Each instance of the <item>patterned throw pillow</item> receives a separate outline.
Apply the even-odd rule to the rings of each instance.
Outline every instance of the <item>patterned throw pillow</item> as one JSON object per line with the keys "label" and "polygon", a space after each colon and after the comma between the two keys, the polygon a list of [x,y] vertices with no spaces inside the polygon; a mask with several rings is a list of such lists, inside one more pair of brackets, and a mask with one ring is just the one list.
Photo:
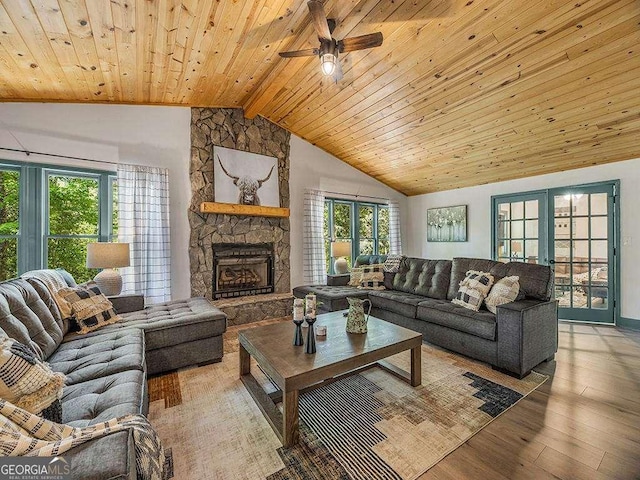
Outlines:
{"label": "patterned throw pillow", "polygon": [[66,288],[59,291],[59,294],[71,305],[72,313],[80,329],[81,334],[88,333],[102,327],[120,321],[121,317],[115,313],[112,303],[103,295],[97,285],[93,284],[89,284],[85,287],[79,286],[75,288]]}
{"label": "patterned throw pillow", "polygon": [[353,286],[356,287],[360,285],[362,277],[364,267],[360,266],[356,267],[355,265],[351,270],[350,275],[350,279],[348,283],[349,286]]}
{"label": "patterned throw pillow", "polygon": [[7,400],[14,405],[31,413],[38,414],[49,408],[61,398],[65,380],[64,373],[54,373],[47,364],[39,360],[30,348],[2,334],[0,338],[0,398]]}
{"label": "patterned throw pillow", "polygon": [[360,284],[358,287],[359,289],[374,290],[385,290],[384,281],[384,268],[383,264],[375,264],[373,265],[367,265],[363,267],[363,272]]}
{"label": "patterned throw pillow", "polygon": [[389,254],[384,264],[384,272],[395,273],[399,271],[400,264],[404,256],[396,254]]}
{"label": "patterned throw pillow", "polygon": [[520,289],[519,278],[518,276],[508,276],[499,280],[494,284],[485,300],[485,305],[489,311],[495,314],[497,306],[515,301],[519,294]]}
{"label": "patterned throw pillow", "polygon": [[478,311],[494,282],[494,278],[492,274],[484,272],[470,270],[466,274],[465,278],[460,282],[460,287],[456,296],[452,301],[452,303],[462,306],[471,310]]}

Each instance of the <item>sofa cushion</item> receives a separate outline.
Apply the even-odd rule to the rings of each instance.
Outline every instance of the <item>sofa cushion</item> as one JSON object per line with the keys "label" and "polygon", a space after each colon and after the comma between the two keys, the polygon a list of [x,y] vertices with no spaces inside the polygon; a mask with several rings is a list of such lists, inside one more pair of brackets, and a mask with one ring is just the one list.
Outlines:
{"label": "sofa cushion", "polygon": [[425,297],[409,293],[392,290],[383,290],[381,291],[369,291],[369,298],[373,306],[371,307],[385,310],[399,314],[409,318],[415,318],[417,306],[420,302],[424,301]]}
{"label": "sofa cushion", "polygon": [[366,265],[362,267],[362,276],[358,288],[366,290],[384,290],[384,279],[383,264],[374,264],[372,265]]}
{"label": "sofa cushion", "polygon": [[451,261],[447,260],[432,260],[407,257],[402,260],[399,269],[394,278],[393,283],[393,288],[398,291],[415,294],[438,299],[445,299],[447,295],[447,290],[449,286],[449,280],[451,269]]}
{"label": "sofa cushion", "polygon": [[128,330],[135,328],[144,330],[146,349],[153,350],[192,341],[220,335],[226,331],[226,315],[203,297],[196,297],[188,299],[172,301],[150,306],[142,310],[121,314],[121,321],[101,328],[96,334]]}
{"label": "sofa cushion", "polygon": [[501,279],[496,282],[491,289],[485,300],[485,305],[489,311],[496,314],[496,306],[515,301],[518,297],[520,289],[519,281],[519,277],[515,276],[509,276]]}
{"label": "sofa cushion", "polygon": [[447,298],[451,301],[456,295],[460,284],[469,270],[478,270],[490,273],[498,280],[508,276],[518,276],[519,278],[521,292],[527,297],[548,301],[553,294],[552,272],[549,266],[530,263],[518,262],[501,263],[493,260],[469,258],[454,258],[452,263],[451,276]]}
{"label": "sofa cushion", "polygon": [[118,322],[121,318],[116,313],[111,302],[102,293],[96,284],[90,284],[86,286],[69,287],[59,290],[58,294],[70,305],[74,317],[77,324],[80,328],[80,333],[85,334],[99,329],[107,325]]}
{"label": "sofa cushion", "polygon": [[61,343],[63,336],[62,329],[53,316],[52,313],[31,284],[23,279],[14,279],[0,284],[0,328],[10,337],[25,345],[29,346],[42,360],[46,360],[56,349]]}
{"label": "sofa cushion", "polygon": [[[293,293],[296,298],[304,298],[306,294],[311,293],[315,294],[317,298],[317,310],[321,312],[326,312],[348,309],[348,303],[345,297],[366,298],[370,291],[366,290],[360,290],[355,287],[347,286],[333,286],[319,285],[317,286],[301,286],[293,289]],[[322,305],[318,304],[322,301]]]}
{"label": "sofa cushion", "polygon": [[459,331],[467,333],[489,340],[495,340],[496,332],[496,316],[488,311],[484,310],[476,312],[454,304],[448,301],[442,300],[433,300],[429,299],[420,303],[417,308],[417,319],[447,327]]}
{"label": "sofa cushion", "polygon": [[488,294],[494,282],[494,277],[489,273],[471,270],[466,274],[465,278],[460,284],[459,290],[456,296],[452,301],[452,303],[477,312],[480,308],[484,300]]}
{"label": "sofa cushion", "polygon": [[129,414],[138,414],[143,412],[144,404],[144,390],[145,374],[140,370],[131,370],[109,375],[87,381],[65,386],[62,397],[63,411],[63,422],[74,427],[83,427]]}
{"label": "sofa cushion", "polygon": [[143,371],[145,367],[145,348],[144,335],[141,330],[133,329],[106,333],[99,335],[76,337],[62,343],[59,348],[48,360],[53,370],[66,374],[66,384],[70,385],[91,380],[108,375],[131,370]]}

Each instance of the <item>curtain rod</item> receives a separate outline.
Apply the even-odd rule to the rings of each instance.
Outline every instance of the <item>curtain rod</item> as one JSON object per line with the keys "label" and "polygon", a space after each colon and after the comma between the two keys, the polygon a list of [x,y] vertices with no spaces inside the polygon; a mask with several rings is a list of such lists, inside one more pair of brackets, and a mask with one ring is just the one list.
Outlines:
{"label": "curtain rod", "polygon": [[0,150],[8,151],[12,152],[23,153],[30,157],[31,154],[40,155],[68,159],[87,161],[91,162],[100,163],[104,163],[117,165],[118,163],[116,162],[91,159],[83,157],[71,156],[56,154],[33,151],[28,150],[24,149],[17,149],[4,147],[0,147]]}
{"label": "curtain rod", "polygon": [[351,194],[338,192],[326,191],[322,191],[326,194],[329,194],[346,196],[358,198],[362,197],[363,198],[367,198],[390,201],[389,200],[391,199],[388,198],[372,196],[355,194]]}
{"label": "curtain rod", "polygon": [[[115,165],[119,165],[121,163],[105,160],[99,160],[82,157],[72,156],[57,154],[40,152],[23,149],[17,149],[4,147],[0,147],[0,150],[26,154],[28,157],[32,154],[66,159],[86,161],[89,162],[99,163]],[[132,164],[128,165],[144,166],[145,165]]]}

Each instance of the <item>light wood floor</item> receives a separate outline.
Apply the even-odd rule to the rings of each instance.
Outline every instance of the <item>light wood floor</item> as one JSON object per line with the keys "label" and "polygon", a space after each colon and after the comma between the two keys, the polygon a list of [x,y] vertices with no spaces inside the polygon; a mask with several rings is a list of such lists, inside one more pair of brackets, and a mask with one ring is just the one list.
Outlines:
{"label": "light wood floor", "polygon": [[607,327],[561,323],[560,327],[559,348],[555,361],[535,370],[552,376],[545,384],[489,425],[425,474],[419,480],[504,479],[640,479],[640,332]]}

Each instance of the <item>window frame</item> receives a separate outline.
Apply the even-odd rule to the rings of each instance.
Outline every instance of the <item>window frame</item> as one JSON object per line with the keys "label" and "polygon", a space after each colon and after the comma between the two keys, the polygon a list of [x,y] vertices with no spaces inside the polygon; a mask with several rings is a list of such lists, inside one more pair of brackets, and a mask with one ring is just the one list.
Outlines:
{"label": "window frame", "polygon": [[[329,238],[325,238],[329,243],[337,239],[335,236],[334,213],[336,204],[345,204],[350,206],[351,213],[350,224],[351,238],[345,238],[340,237],[339,240],[347,240],[351,242],[351,256],[352,262],[360,253],[360,242],[361,238],[359,229],[360,217],[360,207],[373,207],[373,253],[370,255],[379,255],[380,239],[378,235],[379,230],[378,225],[380,209],[389,209],[388,203],[380,203],[368,201],[363,202],[341,198],[325,197],[325,208],[328,208],[328,218]],[[333,263],[329,257],[328,262],[329,267],[328,274],[331,275],[335,273]],[[382,238],[389,240],[390,235]],[[372,239],[368,237],[361,237],[370,240]]]}
{"label": "window frame", "polygon": [[[18,249],[17,270],[19,275],[27,271],[43,268],[47,268],[48,255],[47,246],[49,238],[94,238],[98,241],[104,242],[113,240],[112,224],[113,204],[113,183],[118,180],[116,172],[96,169],[40,163],[21,162],[4,160],[0,160],[0,169],[20,171]],[[49,235],[49,179],[50,175],[63,175],[77,177],[92,178],[98,180],[98,230],[97,235]]]}

